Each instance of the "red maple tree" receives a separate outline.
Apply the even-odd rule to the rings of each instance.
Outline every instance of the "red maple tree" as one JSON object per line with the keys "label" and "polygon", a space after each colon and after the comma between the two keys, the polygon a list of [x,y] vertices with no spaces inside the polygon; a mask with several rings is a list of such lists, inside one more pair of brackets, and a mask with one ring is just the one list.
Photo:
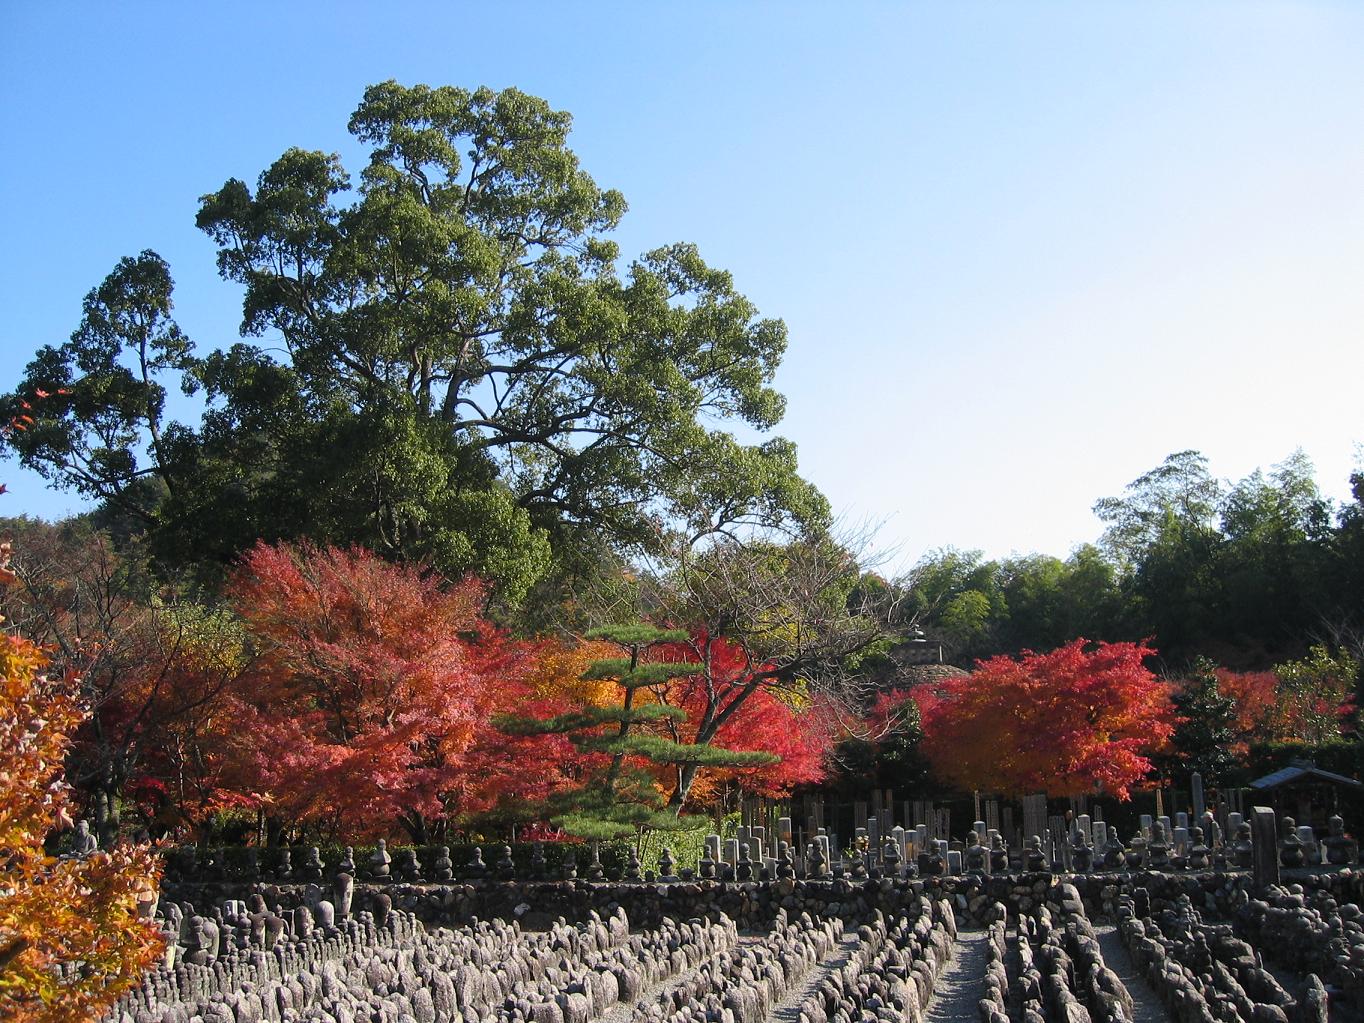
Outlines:
{"label": "red maple tree", "polygon": [[961,787],[1010,795],[1043,792],[1053,796],[1106,793],[1123,800],[1152,767],[1147,755],[1158,750],[1173,732],[1174,714],[1165,685],[1142,664],[1153,651],[1142,643],[1099,643],[1092,646],[1079,639],[1047,653],[1026,652],[1018,659],[1000,656],[979,663],[974,673],[916,691],[924,730],[921,749],[941,778]]}
{"label": "red maple tree", "polygon": [[451,585],[419,566],[390,564],[366,550],[259,544],[248,553],[229,581],[227,594],[257,647],[255,661],[231,689],[221,737],[230,752],[223,783],[255,794],[273,815],[295,818],[324,817],[345,822],[349,834],[384,833],[397,821],[419,842],[427,841],[429,819],[461,809],[455,803],[485,766],[466,754],[485,736],[486,721],[526,669],[527,651],[482,619],[483,587],[474,579]]}

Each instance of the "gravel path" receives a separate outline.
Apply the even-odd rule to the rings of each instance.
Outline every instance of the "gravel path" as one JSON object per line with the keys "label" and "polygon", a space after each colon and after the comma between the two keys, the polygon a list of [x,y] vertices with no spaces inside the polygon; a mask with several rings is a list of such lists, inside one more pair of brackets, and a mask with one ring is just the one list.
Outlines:
{"label": "gravel path", "polygon": [[768,1017],[769,1023],[794,1023],[798,1019],[800,1006],[829,973],[846,965],[858,945],[858,937],[854,931],[846,933],[826,958],[807,971],[804,977],[790,989],[786,994],[771,1010]]}
{"label": "gravel path", "polygon": [[1134,1023],[1169,1023],[1171,1019],[1163,1004],[1143,976],[1138,973],[1116,927],[1111,925],[1096,925],[1095,930],[1105,964],[1114,972],[1126,987],[1132,999]]}
{"label": "gravel path", "polygon": [[926,1023],[978,1023],[979,1017],[978,1004],[983,992],[983,984],[988,956],[988,934],[984,931],[963,931],[959,932],[952,959],[948,961],[939,977],[924,1016]]}

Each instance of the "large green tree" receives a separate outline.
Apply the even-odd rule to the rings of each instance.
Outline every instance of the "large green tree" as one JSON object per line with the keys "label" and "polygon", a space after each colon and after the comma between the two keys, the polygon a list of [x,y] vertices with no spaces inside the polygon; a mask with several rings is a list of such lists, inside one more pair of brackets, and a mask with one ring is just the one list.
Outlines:
{"label": "large green tree", "polygon": [[[625,265],[609,235],[626,209],[620,193],[598,187],[566,145],[571,117],[518,90],[432,88],[388,82],[367,89],[349,131],[372,150],[356,179],[335,155],[290,148],[250,185],[233,178],[202,199],[197,223],[216,242],[221,276],[245,288],[242,335],[264,339],[197,356],[171,317],[170,271],[153,252],[124,262],[87,300],[85,320],[68,343],[41,349],[10,404],[43,391],[65,391],[39,407],[36,427],[11,439],[24,464],[143,520],[180,556],[222,562],[255,540],[295,537],[366,544],[394,556],[430,558],[445,572],[478,570],[514,599],[559,559],[607,539],[616,548],[654,544],[669,530],[693,537],[737,527],[811,525],[827,518],[827,502],[797,474],[794,446],[779,437],[745,445],[724,424],[766,434],[781,420],[785,401],[770,385],[787,341],[782,322],[761,317],[724,271],[708,267],[692,244],[665,245]],[[177,373],[181,386],[208,399],[198,426],[165,421],[164,382]]]}

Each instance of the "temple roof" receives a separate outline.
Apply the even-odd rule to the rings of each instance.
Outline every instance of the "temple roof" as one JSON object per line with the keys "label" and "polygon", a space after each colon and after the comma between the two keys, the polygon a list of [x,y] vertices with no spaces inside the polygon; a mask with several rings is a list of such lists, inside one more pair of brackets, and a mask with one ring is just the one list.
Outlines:
{"label": "temple roof", "polygon": [[1256,789],[1269,789],[1291,782],[1312,778],[1323,781],[1364,789],[1364,784],[1354,779],[1327,771],[1308,764],[1293,764],[1251,782],[1249,787]]}

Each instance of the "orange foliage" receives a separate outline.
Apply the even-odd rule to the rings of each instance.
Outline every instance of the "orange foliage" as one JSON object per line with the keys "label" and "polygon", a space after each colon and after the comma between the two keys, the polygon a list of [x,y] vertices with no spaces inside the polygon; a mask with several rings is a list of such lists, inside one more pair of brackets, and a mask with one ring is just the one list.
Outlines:
{"label": "orange foliage", "polygon": [[123,847],[77,859],[58,860],[44,854],[42,841],[54,824],[69,824],[69,791],[60,769],[70,734],[86,716],[73,698],[75,678],[50,679],[42,674],[48,659],[31,642],[0,635],[0,859],[5,863],[0,911],[0,1018],[28,1023],[69,1023],[91,1019],[137,981],[142,971],[158,957],[163,946],[158,930],[145,919],[155,899],[156,865],[146,847]]}
{"label": "orange foliage", "polygon": [[493,629],[481,618],[482,586],[473,579],[449,587],[417,566],[396,566],[365,550],[259,545],[249,552],[229,582],[227,593],[258,649],[256,659],[231,688],[232,712],[223,716],[222,744],[232,753],[225,780],[240,791],[256,793],[274,812],[298,819],[319,814],[346,821],[352,833],[383,832],[394,821],[443,814],[449,797],[479,768],[466,757],[507,686],[525,672],[525,650]]}
{"label": "orange foliage", "polygon": [[1122,800],[1152,766],[1146,754],[1156,752],[1173,734],[1174,715],[1165,685],[1141,664],[1151,651],[1140,643],[1101,643],[1088,651],[1082,639],[1045,654],[1026,652],[1020,660],[999,656],[980,663],[972,675],[945,681],[934,690],[917,691],[924,735],[921,748],[940,777],[962,788],[1016,795],[1042,791],[1056,797],[1104,791]]}

